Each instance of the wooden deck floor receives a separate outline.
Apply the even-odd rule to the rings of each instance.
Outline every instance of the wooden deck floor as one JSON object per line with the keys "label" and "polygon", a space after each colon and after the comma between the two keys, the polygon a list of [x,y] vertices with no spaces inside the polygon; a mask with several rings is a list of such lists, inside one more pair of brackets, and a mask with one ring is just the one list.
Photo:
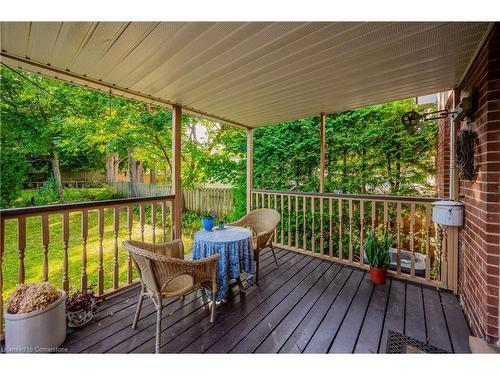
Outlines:
{"label": "wooden deck floor", "polygon": [[[468,352],[469,330],[456,297],[450,293],[395,279],[389,280],[385,286],[372,287],[367,272],[358,269],[279,249],[277,254],[280,267],[276,269],[269,253],[264,253],[261,264],[261,280],[258,287],[249,287],[244,295],[238,293],[238,288],[234,287],[232,300],[217,307],[216,323],[210,324],[207,301],[199,290],[189,294],[184,301],[172,299],[164,311],[162,323],[162,352],[167,353],[368,353],[385,352],[389,330],[398,331],[419,340],[427,342],[450,352]],[[104,353],[150,353],[154,352],[155,310],[150,300],[145,301],[141,319],[136,330],[131,329],[131,325],[138,292],[137,288],[105,301],[91,323],[69,334],[64,345],[71,352]]]}

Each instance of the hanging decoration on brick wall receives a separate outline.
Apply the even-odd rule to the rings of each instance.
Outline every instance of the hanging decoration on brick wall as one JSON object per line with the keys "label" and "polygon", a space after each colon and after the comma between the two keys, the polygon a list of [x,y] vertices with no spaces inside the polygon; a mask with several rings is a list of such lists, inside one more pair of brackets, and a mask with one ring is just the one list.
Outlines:
{"label": "hanging decoration on brick wall", "polygon": [[463,129],[458,131],[456,149],[457,161],[459,169],[459,176],[462,180],[469,181],[473,181],[475,176],[475,167],[474,163],[475,145],[477,136],[476,133],[469,129]]}

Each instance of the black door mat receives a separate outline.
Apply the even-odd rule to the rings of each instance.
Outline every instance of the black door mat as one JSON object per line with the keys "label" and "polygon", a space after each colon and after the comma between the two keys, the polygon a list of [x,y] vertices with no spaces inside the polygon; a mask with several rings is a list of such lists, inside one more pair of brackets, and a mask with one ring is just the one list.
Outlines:
{"label": "black door mat", "polygon": [[415,354],[419,353],[422,354],[444,354],[449,352],[437,347],[415,339],[395,331],[390,330],[387,343],[386,353],[391,354]]}

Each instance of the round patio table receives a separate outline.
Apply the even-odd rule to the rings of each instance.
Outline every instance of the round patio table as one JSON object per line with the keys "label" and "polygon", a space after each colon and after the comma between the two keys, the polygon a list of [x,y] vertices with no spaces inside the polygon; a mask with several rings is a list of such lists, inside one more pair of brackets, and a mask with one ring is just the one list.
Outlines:
{"label": "round patio table", "polygon": [[235,279],[239,279],[242,272],[249,274],[248,280],[254,274],[252,236],[252,232],[248,229],[239,227],[227,226],[223,229],[216,229],[209,231],[202,229],[195,233],[192,256],[193,260],[201,259],[215,254],[219,254],[217,269],[218,273],[218,289],[216,295],[216,301],[220,301],[225,299],[228,293],[230,280]]}

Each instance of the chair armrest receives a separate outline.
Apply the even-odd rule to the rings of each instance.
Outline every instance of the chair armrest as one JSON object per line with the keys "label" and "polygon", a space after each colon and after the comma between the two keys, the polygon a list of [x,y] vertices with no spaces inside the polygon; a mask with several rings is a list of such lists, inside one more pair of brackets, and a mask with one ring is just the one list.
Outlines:
{"label": "chair armrest", "polygon": [[273,230],[261,232],[257,234],[257,250],[259,250],[266,246],[270,241],[272,238],[274,234],[274,229],[271,229]]}

